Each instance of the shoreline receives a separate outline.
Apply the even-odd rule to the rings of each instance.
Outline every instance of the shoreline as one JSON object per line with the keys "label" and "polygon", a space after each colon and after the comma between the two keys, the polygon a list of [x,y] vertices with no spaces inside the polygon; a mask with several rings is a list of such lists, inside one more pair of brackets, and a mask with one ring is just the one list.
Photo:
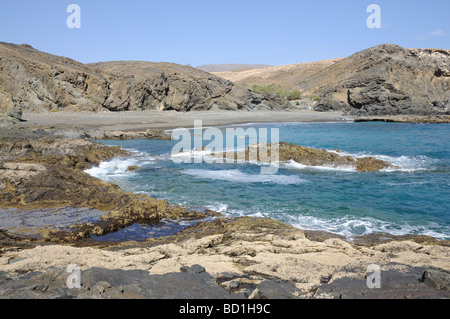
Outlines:
{"label": "shoreline", "polygon": [[[282,123],[348,123],[377,122],[423,124],[445,124],[450,123],[450,116],[416,116],[412,115],[384,116],[357,116],[347,115],[342,112],[322,112],[310,110],[286,110],[282,111],[196,111],[188,112],[166,111],[137,111],[105,112],[101,113],[84,111],[80,112],[67,111],[53,112],[25,112],[22,117],[24,122],[14,124],[20,127],[31,128],[39,128],[61,130],[73,130],[89,132],[88,134],[95,132],[115,132],[117,136],[110,134],[108,135],[114,139],[157,138],[164,138],[161,133],[179,128],[193,129],[195,120],[202,120],[202,128],[216,127],[239,126]],[[101,136],[101,133],[92,133],[96,136]],[[146,131],[151,132],[146,135]]]}
{"label": "shoreline", "polygon": [[354,119],[351,117],[344,117],[342,112],[325,112],[293,110],[291,111],[259,111],[255,112],[239,111],[195,111],[186,113],[182,113],[174,111],[137,111],[115,112],[98,113],[94,112],[67,112],[23,113],[23,119],[27,122],[21,122],[20,126],[33,126],[70,128],[91,129],[132,132],[150,129],[171,130],[178,128],[189,128],[193,127],[194,120],[203,120],[203,127],[239,125],[251,123],[271,123],[294,122],[343,122]]}

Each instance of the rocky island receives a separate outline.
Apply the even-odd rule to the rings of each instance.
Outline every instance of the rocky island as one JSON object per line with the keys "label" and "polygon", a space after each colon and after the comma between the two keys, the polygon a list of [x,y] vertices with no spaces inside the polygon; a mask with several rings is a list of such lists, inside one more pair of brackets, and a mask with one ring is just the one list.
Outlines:
{"label": "rocky island", "polygon": [[[333,152],[304,147],[286,142],[281,143],[261,144],[253,144],[249,146],[243,152],[231,152],[215,154],[210,154],[217,157],[230,158],[234,160],[242,160],[247,161],[251,160],[263,162],[263,163],[279,165],[280,162],[286,162],[293,161],[296,163],[309,166],[332,167],[330,168],[342,167],[351,168],[361,172],[371,172],[389,168],[396,168],[391,163],[371,157],[355,158],[351,156],[341,155],[339,149]],[[273,153],[276,153],[277,163],[272,163]]]}

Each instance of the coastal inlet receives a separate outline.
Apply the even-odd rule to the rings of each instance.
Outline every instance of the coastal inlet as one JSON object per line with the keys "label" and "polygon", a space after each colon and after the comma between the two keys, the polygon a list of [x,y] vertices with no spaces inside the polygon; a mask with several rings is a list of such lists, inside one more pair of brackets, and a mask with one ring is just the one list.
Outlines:
{"label": "coastal inlet", "polygon": [[[125,160],[118,159],[110,160],[88,170],[88,173],[103,180],[116,183],[125,190],[163,199],[171,203],[189,206],[200,206],[231,216],[246,216],[267,217],[279,220],[303,229],[328,231],[350,237],[381,232],[394,235],[414,234],[431,236],[441,239],[450,239],[450,207],[447,200],[450,196],[449,174],[450,170],[450,140],[441,137],[450,136],[450,124],[436,125],[377,123],[287,123],[267,125],[263,127],[277,127],[280,131],[280,140],[359,159],[370,157],[393,164],[373,172],[361,172],[349,165],[321,165],[303,164],[291,159],[282,163],[277,173],[272,175],[259,175],[261,163],[230,164],[184,163],[176,164],[171,159],[171,150],[177,141],[138,140],[120,141],[103,140],[106,145],[119,145],[137,154]],[[182,156],[204,156],[204,151],[198,150]],[[128,166],[139,166],[137,170],[127,171]]]}

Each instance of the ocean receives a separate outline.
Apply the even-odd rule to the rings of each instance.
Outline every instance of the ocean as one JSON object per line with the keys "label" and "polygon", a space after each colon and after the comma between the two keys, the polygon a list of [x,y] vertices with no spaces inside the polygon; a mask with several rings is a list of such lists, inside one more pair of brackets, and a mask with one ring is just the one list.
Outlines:
{"label": "ocean", "polygon": [[[86,171],[92,175],[106,181],[114,182],[127,191],[144,194],[176,204],[215,210],[227,216],[252,216],[276,219],[302,229],[326,231],[346,236],[350,240],[355,236],[381,232],[396,235],[412,234],[433,236],[438,239],[450,240],[450,124],[426,124],[333,122],[329,123],[279,123],[249,124],[235,127],[262,129],[279,129],[279,140],[309,147],[328,150],[338,150],[354,157],[372,156],[390,162],[399,168],[375,172],[358,172],[348,167],[309,167],[292,161],[281,164],[277,172],[270,175],[261,175],[261,163],[177,163],[172,160],[171,153],[178,141],[152,140],[98,141],[107,145],[120,146],[135,153],[129,158],[115,158]],[[165,221],[157,225],[136,225],[102,239],[107,240],[144,239],[151,236],[158,236],[178,231],[192,224],[187,222]],[[127,171],[128,166],[139,165],[137,170]],[[203,151],[197,150],[190,155],[201,156]]]}

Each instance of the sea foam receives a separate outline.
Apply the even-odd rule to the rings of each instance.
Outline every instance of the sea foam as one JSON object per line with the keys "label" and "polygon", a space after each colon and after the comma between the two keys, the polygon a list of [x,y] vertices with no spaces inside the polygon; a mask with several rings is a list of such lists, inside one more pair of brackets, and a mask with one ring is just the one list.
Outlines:
{"label": "sea foam", "polygon": [[127,173],[128,167],[132,166],[137,164],[137,159],[133,158],[125,159],[119,158],[115,158],[108,161],[101,162],[99,165],[86,170],[84,171],[94,177],[102,179],[111,176],[123,175],[123,174]]}
{"label": "sea foam", "polygon": [[282,167],[289,169],[303,170],[304,169],[312,169],[323,170],[328,171],[326,170],[333,171],[340,171],[355,172],[357,168],[349,165],[331,166],[311,166],[302,164],[292,160],[289,161],[284,163],[282,163]]}
{"label": "sea foam", "polygon": [[187,169],[182,171],[182,173],[199,178],[208,179],[221,180],[233,182],[248,183],[272,183],[284,185],[295,184],[300,184],[308,181],[295,175],[269,175],[257,174],[253,175],[244,173],[241,171],[236,169],[234,170],[217,170],[195,169]]}

